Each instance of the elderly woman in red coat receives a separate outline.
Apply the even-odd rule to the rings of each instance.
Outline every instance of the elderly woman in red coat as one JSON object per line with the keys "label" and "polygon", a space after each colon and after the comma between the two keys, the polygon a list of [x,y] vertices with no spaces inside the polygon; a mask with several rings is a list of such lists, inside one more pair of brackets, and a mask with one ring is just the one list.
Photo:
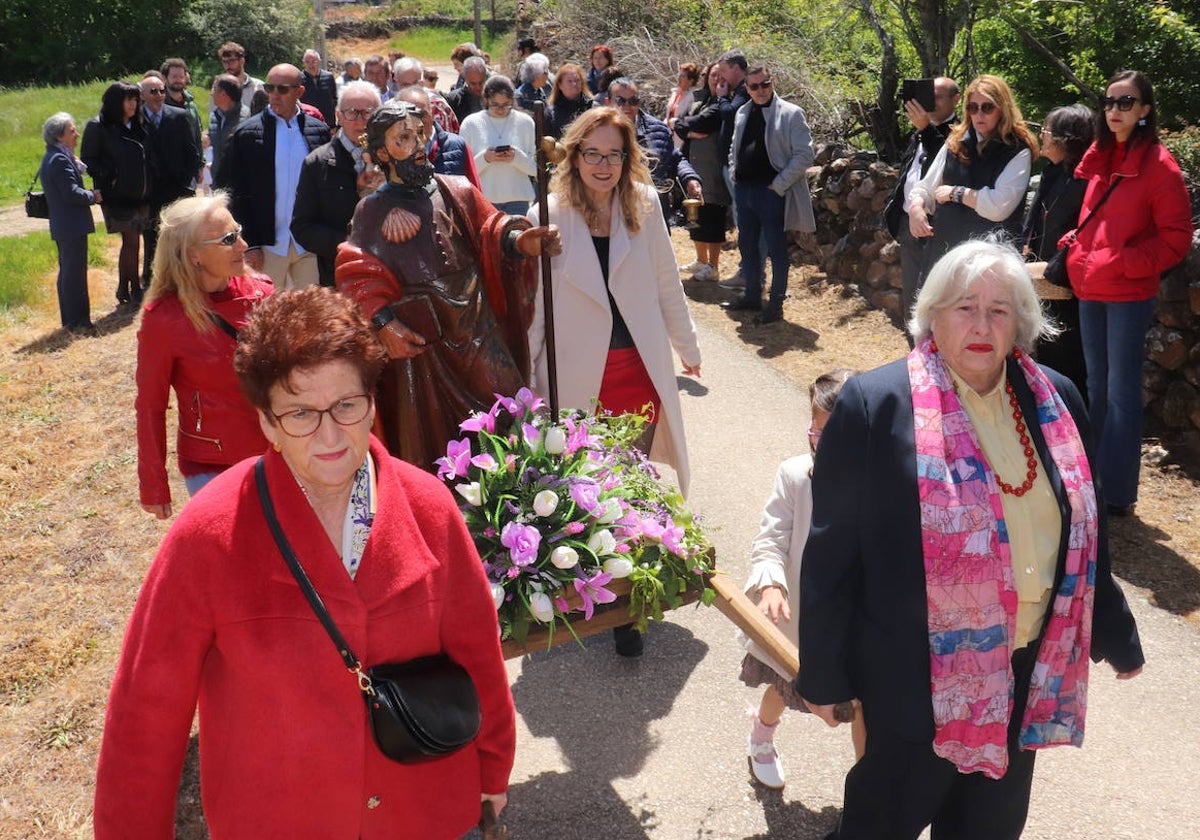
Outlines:
{"label": "elderly woman in red coat", "polygon": [[268,298],[244,329],[234,366],[271,447],[263,457],[267,489],[284,533],[342,635],[365,667],[444,653],[468,670],[478,694],[483,723],[475,739],[456,753],[415,766],[391,760],[375,745],[358,683],[307,602],[273,540],[255,485],[255,459],[223,472],[183,510],[151,566],[128,628],[109,702],[97,776],[94,822],[96,838],[172,838],[176,794],[194,712],[199,705],[202,803],[212,838],[458,838],[479,821],[482,799],[502,810],[515,750],[515,718],[500,646],[494,601],[470,536],[449,491],[436,478],[390,456],[370,432],[375,412],[373,390],[387,355],[354,304],[330,289],[314,287]]}

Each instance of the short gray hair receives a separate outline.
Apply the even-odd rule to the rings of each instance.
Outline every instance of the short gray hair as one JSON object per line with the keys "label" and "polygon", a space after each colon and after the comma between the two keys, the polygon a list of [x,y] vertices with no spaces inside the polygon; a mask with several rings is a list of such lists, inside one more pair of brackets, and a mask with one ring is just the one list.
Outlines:
{"label": "short gray hair", "polygon": [[937,311],[950,306],[967,295],[976,281],[987,275],[999,279],[1011,293],[1017,325],[1015,344],[1027,352],[1031,351],[1039,338],[1056,336],[1060,331],[1059,326],[1045,315],[1024,261],[1013,245],[988,236],[984,239],[970,240],[953,248],[935,263],[919,293],[908,328],[913,340],[918,341],[930,335],[933,318]]}
{"label": "short gray hair", "polygon": [[321,57],[320,53],[316,50],[311,48],[304,51],[302,58],[307,59],[310,55],[315,56],[318,61],[321,61]]}
{"label": "short gray hair", "polygon": [[66,112],[57,112],[49,117],[44,123],[42,128],[43,138],[46,146],[51,146],[56,145],[67,129],[68,125],[74,122],[73,116]]}
{"label": "short gray hair", "polygon": [[465,75],[468,70],[476,70],[481,71],[486,75],[488,70],[486,61],[481,56],[470,56],[463,63],[462,73]]}
{"label": "short gray hair", "polygon": [[341,110],[343,99],[349,94],[362,94],[368,96],[373,102],[375,107],[381,106],[381,97],[379,89],[372,83],[361,79],[346,83],[338,93],[337,108]]}
{"label": "short gray hair", "polygon": [[412,57],[407,56],[397,59],[393,67],[393,75],[397,76],[415,69],[419,76],[424,74],[423,66],[420,61]]}
{"label": "short gray hair", "polygon": [[535,52],[526,57],[521,66],[522,83],[531,83],[536,76],[549,73],[549,59],[543,53]]}

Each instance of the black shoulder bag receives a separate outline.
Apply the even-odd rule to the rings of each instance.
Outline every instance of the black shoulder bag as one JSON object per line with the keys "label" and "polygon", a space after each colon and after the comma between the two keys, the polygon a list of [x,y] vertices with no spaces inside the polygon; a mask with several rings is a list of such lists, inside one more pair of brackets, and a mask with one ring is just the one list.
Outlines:
{"label": "black shoulder bag", "polygon": [[1084,220],[1071,235],[1067,243],[1061,247],[1047,263],[1043,275],[1044,279],[1053,285],[1070,289],[1071,285],[1067,269],[1067,257],[1070,247],[1075,241],[1079,233],[1084,229],[1120,182],[1118,177],[1109,187],[1100,200],[1092,209]]}
{"label": "black shoulder bag", "polygon": [[443,653],[402,662],[377,665],[365,671],[335,624],[299,562],[278,521],[267,485],[264,461],[260,458],[255,467],[255,477],[259,498],[275,542],[310,605],[333,642],[351,675],[356,678],[365,700],[375,742],[386,757],[401,763],[414,764],[445,757],[464,747],[477,736],[481,722],[480,702],[468,671]]}
{"label": "black shoulder bag", "polygon": [[37,184],[40,176],[40,169],[35,175],[25,194],[25,211],[28,218],[49,219],[49,212],[48,201],[44,191],[35,191],[34,188]]}

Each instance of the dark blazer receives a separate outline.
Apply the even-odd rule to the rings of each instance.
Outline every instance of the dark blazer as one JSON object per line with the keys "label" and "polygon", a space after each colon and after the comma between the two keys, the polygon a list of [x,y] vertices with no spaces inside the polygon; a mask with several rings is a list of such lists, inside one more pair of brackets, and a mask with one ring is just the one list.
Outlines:
{"label": "dark blazer", "polygon": [[[886,228],[894,239],[898,237],[901,225],[905,216],[903,209],[905,198],[904,192],[907,179],[914,165],[920,166],[920,176],[924,176],[937,153],[941,148],[952,127],[957,121],[957,117],[953,116],[948,121],[937,125],[931,123],[921,130],[912,132],[901,163],[898,179],[883,211],[883,217]],[[917,154],[919,148],[923,155],[918,159]]]}
{"label": "dark blazer", "polygon": [[460,123],[469,115],[485,109],[482,97],[475,96],[471,91],[465,83],[455,88],[444,96]]}
{"label": "dark blazer", "polygon": [[354,159],[337,138],[311,151],[305,159],[301,170],[291,225],[292,235],[301,246],[317,255],[321,285],[334,286],[334,263],[338,245],[346,240],[350,223],[359,200]]}
{"label": "dark blazer", "polygon": [[82,175],[77,169],[71,156],[58,146],[47,147],[38,172],[49,206],[49,229],[52,240],[62,240],[92,233],[95,229],[90,206],[95,203],[93,191],[85,188]]}
{"label": "dark blazer", "polygon": [[744,79],[728,96],[719,98],[717,108],[682,117],[676,121],[675,131],[682,139],[687,140],[691,132],[701,133],[707,135],[718,134],[718,150],[721,160],[727,160],[732,143],[736,113],[750,100]]}
{"label": "dark blazer", "polygon": [[197,146],[188,115],[184,109],[169,105],[164,105],[160,123],[157,127],[151,118],[143,112],[143,122],[149,134],[149,144],[147,149],[155,175],[150,197],[150,204],[161,207],[181,197],[193,195],[197,176],[203,161],[200,150]]}
{"label": "dark blazer", "polygon": [[[275,244],[275,154],[276,118],[268,109],[240,123],[229,141],[214,185],[231,191],[231,212],[243,228],[243,238],[251,248]],[[306,115],[301,111],[296,116],[309,152],[330,141],[330,131],[327,125]]]}
{"label": "dark blazer", "polygon": [[229,139],[240,123],[249,118],[250,114],[249,108],[236,101],[229,110],[220,112],[213,110],[210,114],[210,125],[209,136],[213,158],[211,174],[215,183],[218,178],[218,172],[222,163]]}
{"label": "dark blazer", "polygon": [[[862,700],[868,732],[884,726],[898,737],[916,742],[933,739],[927,606],[916,471],[912,398],[905,359],[848,379],[823,432],[813,473],[814,513],[800,573],[800,672],[796,685],[803,698],[822,704],[838,703],[856,697]],[[1104,502],[1101,496],[1092,645],[1092,660],[1106,659],[1122,672],[1139,667],[1144,660],[1135,623],[1121,590],[1111,576]],[[1039,426],[1034,422],[1028,426],[1064,515],[1056,585],[1061,580],[1069,519],[1061,479],[1050,458]],[[1084,438],[1090,458],[1093,452],[1086,410],[1073,384],[1056,372],[1043,368],[1064,400]],[[1035,416],[1034,400],[1023,376],[1010,359],[1007,371],[1026,418]]]}
{"label": "dark blazer", "polygon": [[118,205],[143,206],[148,203],[153,181],[153,167],[148,130],[141,122],[134,122],[128,127],[101,122],[99,117],[93,117],[84,127],[79,156],[87,167],[94,186],[101,191],[104,204],[111,208]]}
{"label": "dark blazer", "polygon": [[303,71],[303,83],[305,90],[301,97],[301,102],[314,106],[320,111],[327,126],[332,127],[336,124],[335,119],[335,114],[337,98],[337,87],[335,78],[329,71],[319,70],[316,78]]}

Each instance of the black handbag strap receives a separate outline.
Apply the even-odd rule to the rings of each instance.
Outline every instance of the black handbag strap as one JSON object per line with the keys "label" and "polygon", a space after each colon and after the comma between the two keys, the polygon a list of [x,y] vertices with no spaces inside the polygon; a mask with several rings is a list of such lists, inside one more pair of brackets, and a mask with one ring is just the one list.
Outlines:
{"label": "black handbag strap", "polygon": [[208,310],[207,313],[208,317],[220,328],[236,342],[239,341],[240,335],[238,330],[228,321],[214,311]]}
{"label": "black handbag strap", "polygon": [[264,459],[260,457],[255,466],[255,478],[259,499],[264,511],[270,530],[278,548],[311,607],[333,642],[349,671],[357,678],[360,690],[369,695],[375,694],[369,676],[363,672],[359,661],[340,632],[300,563],[284,533],[276,515],[267,484]]}
{"label": "black handbag strap", "polygon": [[40,167],[35,173],[32,180],[30,185],[26,192],[28,193],[33,191],[34,186],[37,184],[40,177]]}
{"label": "black handbag strap", "polygon": [[1079,224],[1072,235],[1069,244],[1073,243],[1079,234],[1087,225],[1092,219],[1111,194],[1115,188],[1120,183],[1121,178],[1117,177],[1112,183],[1105,192],[1098,203],[1092,209],[1082,223]]}

